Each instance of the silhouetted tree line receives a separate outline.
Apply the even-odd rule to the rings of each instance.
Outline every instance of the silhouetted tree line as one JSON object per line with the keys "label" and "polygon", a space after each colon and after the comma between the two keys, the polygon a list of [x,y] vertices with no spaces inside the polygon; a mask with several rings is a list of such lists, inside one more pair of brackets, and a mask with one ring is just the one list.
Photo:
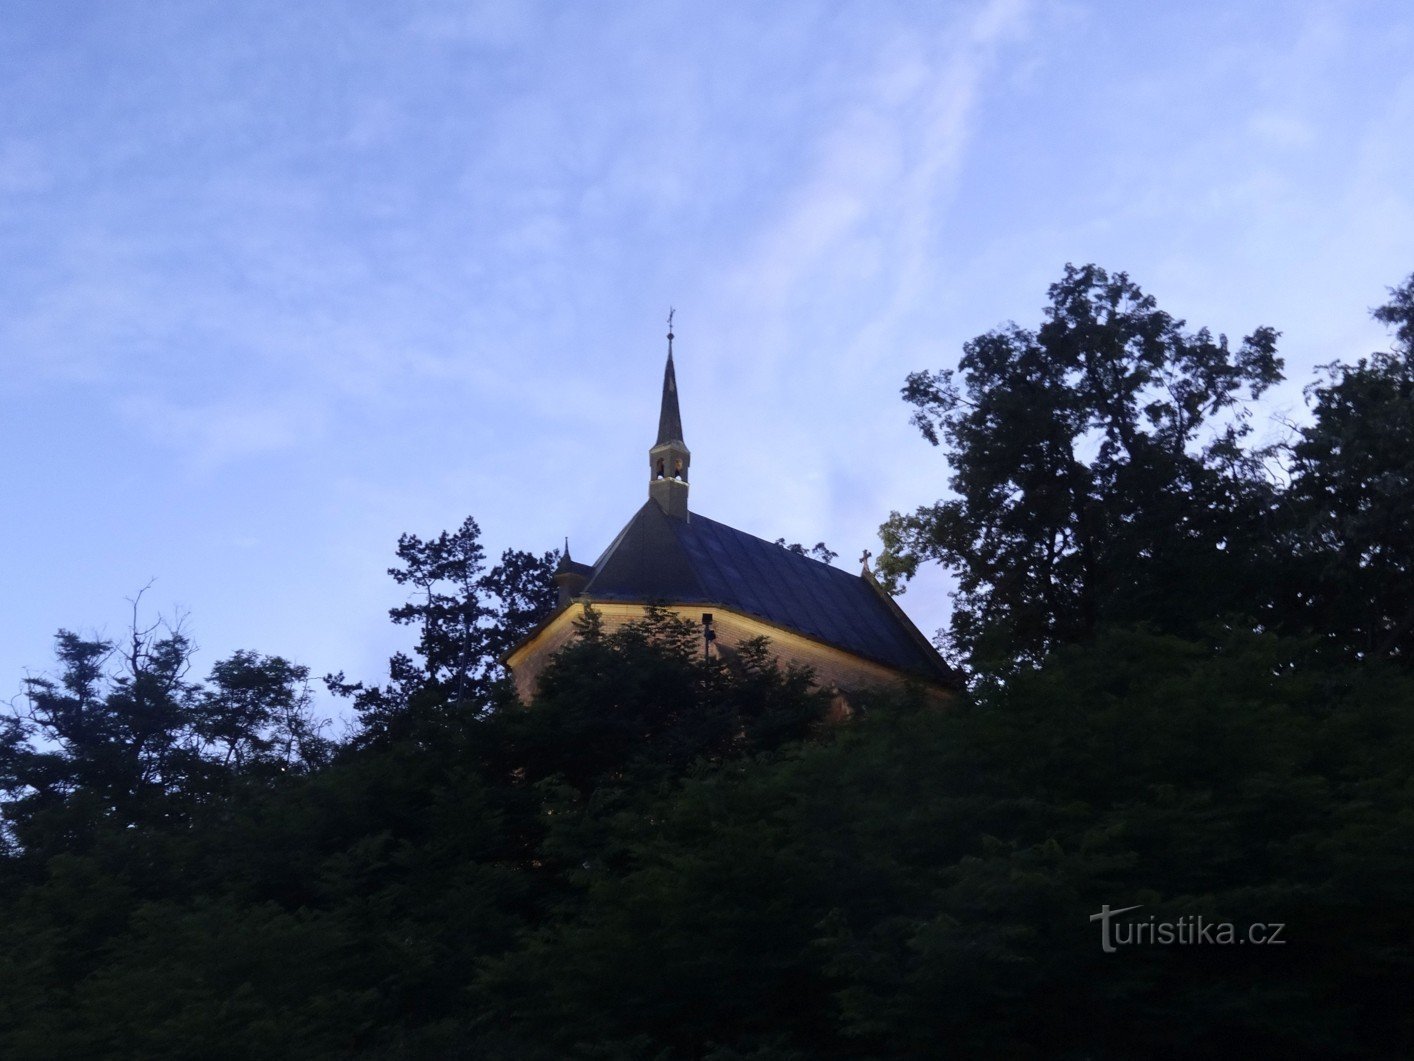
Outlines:
{"label": "silhouetted tree line", "polygon": [[[552,607],[554,555],[509,551],[489,567],[474,520],[430,540],[404,535],[390,574],[408,595],[391,617],[417,634],[379,686],[326,678],[356,709],[354,732],[335,741],[314,720],[306,670],[281,658],[240,651],[198,680],[181,626],[134,626],[121,644],[60,632],[54,676],[33,679],[0,726],[0,1057],[930,1058],[940,1056],[1103,1058],[1225,1056],[1404,1057],[1414,1045],[1406,988],[1414,971],[1414,584],[1414,276],[1375,315],[1393,328],[1391,350],[1324,370],[1308,392],[1312,419],[1278,446],[1251,446],[1249,401],[1281,378],[1274,331],[1262,327],[1237,346],[1172,319],[1124,275],[1068,267],[1037,330],[1009,326],[968,343],[958,373],[915,373],[904,390],[925,437],[945,449],[951,476],[944,500],[887,522],[881,569],[896,580],[939,560],[959,579],[949,645],[977,680],[949,711],[905,690],[877,692],[850,723],[828,725],[808,672],[778,666],[765,641],[746,645],[731,667],[703,656],[697,630],[662,609],[611,632],[589,611],[526,707],[514,699],[498,659]],[[1094,914],[1134,906],[1116,922],[1283,926],[1274,945],[1136,943],[1104,952]]]}
{"label": "silhouetted tree line", "polygon": [[1040,661],[1057,645],[1085,641],[1104,624],[1138,624],[1195,637],[1215,620],[1316,638],[1355,661],[1385,657],[1407,665],[1414,650],[1414,598],[1409,580],[1414,552],[1414,349],[1414,276],[1374,316],[1394,328],[1394,348],[1349,365],[1328,364],[1307,391],[1312,421],[1281,443],[1252,448],[1249,401],[1282,379],[1274,329],[1260,326],[1237,346],[1203,328],[1191,333],[1127,277],[1092,266],[1067,267],[1036,330],[1010,325],[966,343],[958,371],[912,373],[903,393],[925,438],[948,452],[950,496],[906,516],[895,512],[881,530],[887,547],[879,565],[898,585],[927,560],[938,560],[956,574],[959,587],[948,643],[980,672],[1005,674]]}

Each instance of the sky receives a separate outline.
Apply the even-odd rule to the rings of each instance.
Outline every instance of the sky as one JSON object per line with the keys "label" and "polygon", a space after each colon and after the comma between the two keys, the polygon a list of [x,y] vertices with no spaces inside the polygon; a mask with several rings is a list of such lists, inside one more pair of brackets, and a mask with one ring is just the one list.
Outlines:
{"label": "sky", "polygon": [[[402,598],[386,572],[401,532],[434,535],[474,515],[489,551],[559,547],[592,561],[645,498],[670,308],[695,510],[765,538],[829,544],[852,571],[891,510],[910,510],[945,494],[948,466],[911,426],[898,392],[909,371],[954,367],[965,341],[1011,320],[1031,327],[1067,261],[1125,271],[1172,314],[1237,339],[1262,324],[1280,328],[1288,378],[1260,413],[1299,421],[1314,366],[1387,347],[1387,333],[1367,315],[1414,267],[1414,5],[1389,2],[824,2],[264,2],[7,0],[0,24],[0,700],[51,666],[55,630],[121,636],[140,590],[143,622],[180,616],[199,647],[196,674],[242,647],[373,682],[408,635],[386,619]],[[949,581],[935,568],[919,575],[900,602],[926,633],[947,623]]]}

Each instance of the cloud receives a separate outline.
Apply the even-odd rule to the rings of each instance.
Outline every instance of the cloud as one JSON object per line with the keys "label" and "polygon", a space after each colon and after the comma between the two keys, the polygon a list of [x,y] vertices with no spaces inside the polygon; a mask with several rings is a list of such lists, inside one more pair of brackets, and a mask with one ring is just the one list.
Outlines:
{"label": "cloud", "polygon": [[180,452],[187,465],[204,474],[237,459],[308,447],[325,431],[327,416],[324,410],[294,396],[249,398],[229,396],[191,404],[180,404],[168,398],[132,396],[119,401],[122,417],[154,441]]}
{"label": "cloud", "polygon": [[869,54],[842,97],[850,101],[828,114],[816,140],[814,161],[783,201],[779,219],[754,238],[729,280],[723,300],[748,310],[753,330],[768,329],[767,349],[784,349],[785,327],[798,336],[799,319],[785,320],[796,308],[870,292],[853,309],[854,334],[832,334],[831,348],[854,364],[886,346],[890,333],[938,275],[939,217],[950,201],[951,179],[966,158],[980,91],[996,64],[999,47],[1023,31],[1028,5],[1010,0],[997,0],[974,9],[969,17],[922,31],[912,26],[896,27],[891,38]]}

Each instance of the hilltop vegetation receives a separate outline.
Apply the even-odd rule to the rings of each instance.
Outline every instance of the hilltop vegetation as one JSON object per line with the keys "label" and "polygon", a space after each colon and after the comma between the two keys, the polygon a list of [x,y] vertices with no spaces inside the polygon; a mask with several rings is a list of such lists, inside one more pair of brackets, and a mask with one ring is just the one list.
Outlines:
{"label": "hilltop vegetation", "polygon": [[[404,536],[392,574],[409,596],[392,617],[417,631],[416,653],[394,657],[384,684],[326,679],[356,707],[357,731],[334,742],[310,718],[307,671],[284,659],[241,651],[197,681],[181,630],[136,627],[122,646],[61,632],[56,665],[0,725],[0,1056],[17,1057],[925,1058],[943,1055],[1099,1058],[1220,1056],[1401,1057],[1414,1047],[1406,988],[1414,968],[1414,578],[1414,276],[1375,314],[1392,328],[1391,350],[1325,370],[1310,390],[1311,421],[1279,451],[1249,447],[1246,402],[1280,377],[1274,330],[1260,327],[1238,346],[1170,318],[1126,276],[1067,268],[1038,330],[1010,327],[969,342],[957,374],[915,373],[904,390],[925,436],[946,451],[949,495],[885,525],[885,570],[899,579],[936,560],[960,576],[950,647],[974,680],[953,709],[939,713],[904,691],[876,694],[850,723],[825,725],[826,699],[758,642],[731,669],[702,657],[697,631],[662,612],[610,633],[587,614],[578,640],[553,660],[529,709],[515,702],[496,660],[551,604],[554,555],[508,551],[489,569],[474,521],[432,539]],[[1095,913],[1134,906],[1129,921],[1284,926],[1271,945],[1134,944],[1103,951]]]}

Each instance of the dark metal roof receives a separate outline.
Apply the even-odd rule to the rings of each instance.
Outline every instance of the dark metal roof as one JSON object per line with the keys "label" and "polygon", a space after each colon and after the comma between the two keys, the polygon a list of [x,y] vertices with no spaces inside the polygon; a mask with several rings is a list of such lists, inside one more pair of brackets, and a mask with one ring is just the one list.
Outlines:
{"label": "dark metal roof", "polygon": [[665,371],[660,411],[660,420],[656,445],[683,441],[683,434],[673,359],[670,345]]}
{"label": "dark metal roof", "polygon": [[565,539],[565,546],[555,569],[556,574],[565,573],[577,574],[587,578],[592,575],[594,567],[574,561],[570,554],[568,538]]}
{"label": "dark metal roof", "polygon": [[928,641],[875,583],[697,514],[685,521],[667,516],[655,501],[648,500],[594,565],[594,572],[582,593],[588,600],[716,604],[730,608],[928,680],[951,683],[957,678]]}

